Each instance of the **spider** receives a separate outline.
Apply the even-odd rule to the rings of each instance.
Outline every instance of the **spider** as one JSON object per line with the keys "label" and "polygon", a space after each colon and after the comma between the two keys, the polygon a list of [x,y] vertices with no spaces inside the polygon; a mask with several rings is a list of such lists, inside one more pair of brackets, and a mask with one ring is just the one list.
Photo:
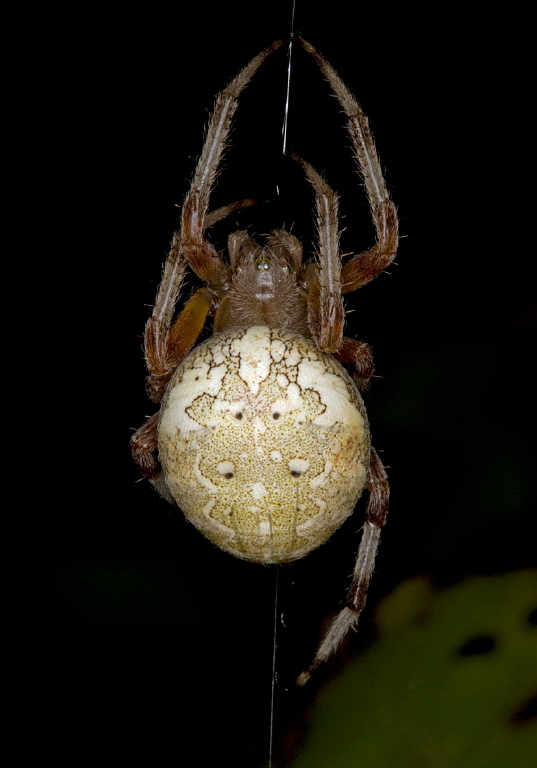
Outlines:
{"label": "spider", "polygon": [[[210,541],[237,557],[260,563],[283,563],[301,558],[329,539],[353,510],[365,487],[369,496],[360,547],[345,606],[334,619],[311,664],[297,679],[301,685],[337,648],[349,629],[356,625],[366,599],[380,535],[388,510],[389,486],[383,465],[371,443],[367,417],[361,395],[374,371],[369,345],[344,336],[343,294],[357,290],[382,272],[394,259],[398,243],[398,218],[385,183],[366,115],[330,64],[305,39],[297,38],[323,72],[346,115],[359,173],[363,178],[376,231],[376,244],[362,253],[343,259],[339,251],[338,197],[311,164],[295,155],[315,193],[318,237],[316,260],[303,264],[302,247],[296,236],[282,229],[274,231],[260,244],[245,231],[236,231],[228,237],[228,260],[222,259],[205,235],[210,226],[254,201],[244,200],[209,212],[209,202],[240,95],[265,59],[284,42],[279,40],[253,58],[217,98],[199,161],[182,209],[180,229],[174,234],[153,311],[145,330],[148,397],[161,407],[132,437],[132,453],[142,473],[165,499],[182,509],[185,515]],[[206,284],[189,297],[178,315],[175,310],[188,267]],[[213,318],[212,336],[196,344],[209,316]]]}

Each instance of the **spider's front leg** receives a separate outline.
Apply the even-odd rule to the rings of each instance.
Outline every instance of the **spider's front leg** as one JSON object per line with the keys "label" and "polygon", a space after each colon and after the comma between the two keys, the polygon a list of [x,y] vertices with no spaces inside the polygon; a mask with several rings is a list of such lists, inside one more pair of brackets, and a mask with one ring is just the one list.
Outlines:
{"label": "spider's front leg", "polygon": [[343,265],[341,275],[343,293],[354,291],[369,282],[387,268],[394,260],[398,245],[398,221],[397,212],[388,192],[368,120],[360,105],[333,68],[309,42],[299,38],[301,44],[312,56],[325,76],[347,117],[348,132],[351,138],[360,175],[363,179],[369,202],[377,238],[376,243],[368,250],[355,256]]}
{"label": "spider's front leg", "polygon": [[[239,96],[264,61],[271,53],[282,45],[284,41],[275,41],[272,45],[253,58],[248,64],[217,97],[214,110],[208,126],[206,140],[188,193],[182,209],[181,244],[182,252],[190,265],[199,277],[215,290],[222,289],[229,278],[229,269],[219,257],[215,249],[203,236],[205,230],[214,220],[214,214],[208,214],[209,199],[223,154],[227,145],[233,117],[238,105]],[[220,218],[237,208],[244,206],[239,203],[220,210],[225,211]],[[243,204],[252,204],[251,200]]]}
{"label": "spider's front leg", "polygon": [[320,645],[312,663],[297,679],[297,685],[304,685],[309,679],[314,671],[330,657],[337,649],[349,630],[357,624],[361,613],[365,605],[369,585],[373,571],[381,530],[386,521],[389,498],[389,485],[385,469],[374,448],[372,448],[368,476],[368,487],[370,494],[362,536],[353,575],[351,586],[348,593],[345,606],[332,622]]}

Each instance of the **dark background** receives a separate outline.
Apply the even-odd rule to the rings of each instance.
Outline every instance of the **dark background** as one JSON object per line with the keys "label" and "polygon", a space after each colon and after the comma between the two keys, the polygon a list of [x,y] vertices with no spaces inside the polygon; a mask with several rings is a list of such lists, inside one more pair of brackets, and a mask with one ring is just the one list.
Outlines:
{"label": "dark background", "polygon": [[[238,1],[227,7],[210,3],[173,11],[88,7],[61,21],[64,32],[47,37],[33,72],[38,133],[48,177],[37,173],[36,195],[52,199],[49,255],[56,266],[47,362],[51,385],[57,446],[45,446],[54,470],[46,473],[52,501],[44,522],[35,620],[38,671],[31,698],[38,713],[39,735],[61,766],[104,755],[107,761],[209,765],[215,762],[255,768],[268,759],[275,569],[240,562],[214,548],[142,481],[130,457],[129,436],[153,411],[144,394],[143,328],[158,285],[161,268],[196,159],[214,97],[255,53],[290,30],[290,3],[251,4]],[[535,250],[527,165],[530,161],[527,57],[523,31],[529,20],[493,15],[472,19],[450,5],[426,13],[410,7],[367,9],[336,0],[318,12],[298,3],[295,26],[331,61],[369,116],[388,183],[400,213],[402,240],[396,266],[348,300],[350,333],[372,344],[378,375],[366,399],[375,444],[390,469],[392,503],[361,632],[304,692],[291,689],[294,676],[309,662],[325,622],[342,602],[358,543],[364,503],[331,542],[305,560],[280,569],[280,606],[287,626],[279,628],[275,731],[291,751],[315,689],[371,637],[371,609],[391,588],[410,575],[427,574],[442,586],[469,574],[502,572],[535,563],[534,539],[528,532],[536,496],[532,421],[536,307],[531,268]],[[287,224],[311,252],[313,196],[298,167],[281,157],[281,131],[286,83],[286,52],[274,54],[245,92],[213,206],[250,196],[267,202],[214,229],[214,243],[224,249],[227,231],[248,226],[254,234]],[[338,108],[316,67],[296,45],[293,52],[288,147],[314,164],[342,196],[343,251],[360,251],[373,241],[373,230]]]}

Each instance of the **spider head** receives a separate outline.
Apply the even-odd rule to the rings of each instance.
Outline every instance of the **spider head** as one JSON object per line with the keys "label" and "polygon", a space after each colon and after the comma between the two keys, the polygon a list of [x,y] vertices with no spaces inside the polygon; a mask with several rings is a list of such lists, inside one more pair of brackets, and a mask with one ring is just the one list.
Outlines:
{"label": "spider head", "polygon": [[229,250],[231,267],[233,274],[233,283],[237,285],[241,284],[248,285],[251,293],[257,300],[265,300],[277,293],[282,280],[288,281],[292,271],[289,255],[286,251],[274,243],[271,236],[265,245],[260,244],[244,232],[237,232],[229,237]]}
{"label": "spider head", "polygon": [[253,270],[261,275],[270,273],[276,262],[284,262],[284,266],[286,265],[285,258],[272,247],[270,242],[265,245],[260,244],[245,232],[239,231],[232,234],[229,238],[228,245],[230,260],[230,264],[232,272],[240,272],[244,270]]}
{"label": "spider head", "polygon": [[248,327],[252,325],[263,325],[280,328],[289,325],[306,337],[310,336],[307,317],[306,295],[301,285],[299,274],[302,262],[302,251],[299,241],[287,232],[276,231],[267,237],[264,244],[259,243],[242,230],[229,235],[228,245],[231,273],[231,279],[220,296],[213,327],[215,332],[231,327]]}

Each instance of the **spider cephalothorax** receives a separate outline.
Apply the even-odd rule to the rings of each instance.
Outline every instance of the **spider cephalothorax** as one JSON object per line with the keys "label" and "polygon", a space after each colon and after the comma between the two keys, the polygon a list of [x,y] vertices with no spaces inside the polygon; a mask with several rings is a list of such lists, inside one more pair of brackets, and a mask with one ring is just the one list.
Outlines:
{"label": "spider cephalothorax", "polygon": [[244,232],[236,232],[229,237],[228,248],[232,273],[228,288],[220,301],[212,329],[216,332],[231,326],[247,327],[253,324],[261,324],[276,328],[291,328],[305,337],[311,336],[307,320],[307,296],[300,273],[302,262],[302,250],[297,238],[284,231],[275,231],[268,239],[265,247],[259,244]]}
{"label": "spider cephalothorax", "polygon": [[[214,543],[238,557],[262,563],[280,563],[300,558],[328,539],[352,511],[365,487],[370,492],[361,544],[346,605],[333,622],[310,668],[299,678],[301,683],[335,650],[364,607],[381,529],[386,519],[389,491],[385,470],[372,445],[361,394],[374,370],[368,344],[344,337],[343,294],[356,290],[382,272],[394,259],[398,241],[397,215],[386,188],[367,119],[360,107],[330,65],[305,40],[299,40],[324,73],[348,118],[348,127],[370,204],[378,241],[368,250],[344,261],[339,253],[338,197],[313,167],[296,156],[315,191],[318,233],[317,260],[304,264],[299,240],[285,230],[276,230],[261,244],[240,230],[228,238],[228,261],[222,260],[205,235],[206,228],[253,201],[246,200],[209,212],[209,198],[240,94],[266,57],[283,43],[277,42],[254,58],[217,98],[202,154],[182,210],[180,229],[174,236],[155,305],[145,333],[149,397],[161,407],[133,436],[131,449],[140,469],[165,498],[182,509],[189,520]],[[188,267],[204,282],[174,318],[175,308]],[[213,316],[213,336],[195,347],[196,343],[208,317]],[[350,367],[351,377],[341,363]]]}

